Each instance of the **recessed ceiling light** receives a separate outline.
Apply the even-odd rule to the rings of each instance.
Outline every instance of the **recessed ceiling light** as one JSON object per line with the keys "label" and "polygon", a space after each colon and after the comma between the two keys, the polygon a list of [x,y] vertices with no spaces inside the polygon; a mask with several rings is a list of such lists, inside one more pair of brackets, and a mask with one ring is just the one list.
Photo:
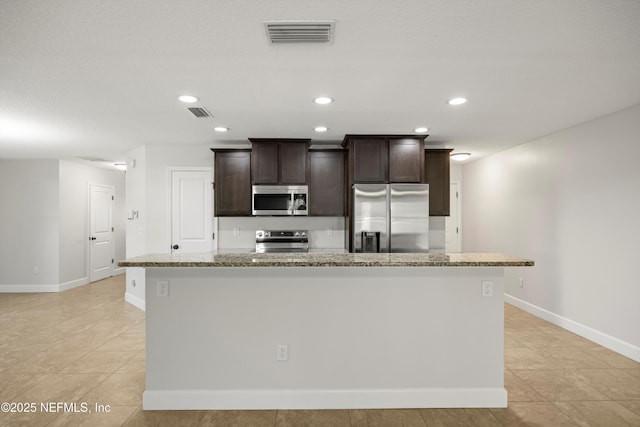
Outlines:
{"label": "recessed ceiling light", "polygon": [[463,161],[469,158],[472,155],[469,153],[454,153],[450,155],[450,158],[456,161]]}
{"label": "recessed ceiling light", "polygon": [[323,104],[321,105],[329,104],[333,102],[333,99],[329,97],[324,97],[318,97],[314,99],[314,102],[318,104]]}
{"label": "recessed ceiling light", "polygon": [[414,132],[419,133],[424,133],[428,132],[429,129],[426,127],[418,127],[414,129]]}
{"label": "recessed ceiling light", "polygon": [[230,129],[229,128],[220,126],[216,127],[213,129],[217,132],[226,132]]}
{"label": "recessed ceiling light", "polygon": [[318,126],[314,128],[315,133],[316,132],[325,132],[329,129],[325,126]]}
{"label": "recessed ceiling light", "polygon": [[194,96],[190,95],[182,95],[177,98],[182,102],[187,103],[194,103],[198,101],[198,98]]}
{"label": "recessed ceiling light", "polygon": [[458,98],[453,98],[448,101],[448,104],[451,105],[459,105],[463,104],[467,102],[467,99],[462,97],[456,97]]}

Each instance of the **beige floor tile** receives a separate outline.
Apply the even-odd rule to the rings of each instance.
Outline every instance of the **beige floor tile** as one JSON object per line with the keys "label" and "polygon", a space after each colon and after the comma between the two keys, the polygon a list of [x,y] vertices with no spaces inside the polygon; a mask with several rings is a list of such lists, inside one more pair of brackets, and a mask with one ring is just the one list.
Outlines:
{"label": "beige floor tile", "polygon": [[509,404],[508,408],[500,409],[491,409],[491,411],[500,422],[505,426],[557,427],[572,426],[578,425],[552,404],[548,402],[519,402],[517,403]]}
{"label": "beige floor tile", "polygon": [[32,358],[44,350],[27,349],[19,351],[15,350],[8,350],[4,351],[0,349],[0,372],[15,372],[14,367],[18,364]]}
{"label": "beige floor tile", "polygon": [[56,417],[47,427],[63,427],[67,426],[82,427],[113,427],[122,426],[126,421],[139,408],[136,406],[113,406],[97,411],[95,407],[88,407],[90,412],[84,413],[63,413]]}
{"label": "beige floor tile", "polygon": [[514,374],[508,370],[505,370],[504,382],[508,395],[508,399],[509,403],[513,402],[528,401],[546,401],[546,399]]}
{"label": "beige floor tile", "polygon": [[640,378],[634,377],[619,369],[586,369],[574,371],[574,374],[581,380],[605,394],[614,400],[625,400],[640,399]]}
{"label": "beige floor tile", "polygon": [[132,415],[123,426],[128,427],[159,427],[163,426],[180,427],[194,427],[199,426],[202,419],[205,413],[202,411],[144,411],[140,408]]}
{"label": "beige floor tile", "polygon": [[129,322],[129,326],[127,328],[123,333],[132,334],[145,334],[146,332],[146,327],[144,319],[143,320],[134,322]]}
{"label": "beige floor tile", "polygon": [[593,356],[586,352],[584,347],[559,347],[557,348],[536,348],[535,351],[542,356],[556,368],[560,366],[565,369],[578,369],[601,368],[609,368],[613,367],[601,359]]}
{"label": "beige floor tile", "polygon": [[125,334],[123,333],[118,335],[98,348],[98,350],[145,350],[145,334]]}
{"label": "beige floor tile", "polygon": [[136,373],[131,374],[125,373],[115,373],[110,375],[96,387],[82,397],[83,399],[91,404],[96,403],[114,406],[142,405],[142,397],[145,387],[145,375]]}
{"label": "beige floor tile", "polygon": [[14,364],[11,371],[18,373],[59,373],[66,367],[70,365],[87,353],[83,350],[69,351],[52,351],[46,350],[22,362]]}
{"label": "beige floor tile", "polygon": [[388,427],[392,426],[415,427],[427,427],[418,409],[385,409],[383,410],[350,410],[349,414],[352,427]]}
{"label": "beige floor tile", "polygon": [[553,329],[545,330],[556,338],[560,339],[564,345],[568,346],[577,347],[598,347],[598,345],[593,342],[586,339],[578,335],[558,327]]}
{"label": "beige floor tile", "polygon": [[588,402],[553,402],[555,406],[581,426],[588,427],[592,426],[621,427],[625,427],[631,425],[640,425],[640,416],[628,410],[628,409],[613,401],[592,401]]}
{"label": "beige floor tile", "polygon": [[620,400],[616,402],[621,405],[638,415],[640,415],[640,399],[636,400]]}
{"label": "beige floor tile", "polygon": [[622,369],[622,371],[628,374],[637,378],[640,378],[640,369]]}
{"label": "beige floor tile", "polygon": [[82,332],[74,334],[65,334],[65,338],[56,345],[50,348],[50,350],[64,351],[81,350],[85,350],[87,351],[94,350],[115,338],[118,334],[114,333],[95,334],[88,332]]}
{"label": "beige floor tile", "polygon": [[550,401],[585,400],[611,400],[609,397],[577,376],[574,371],[560,370],[511,370],[514,374],[539,393],[546,399]]}
{"label": "beige floor tile", "polygon": [[465,408],[459,409],[421,409],[420,411],[428,427],[490,427],[502,425],[490,409]]}
{"label": "beige floor tile", "polygon": [[275,425],[277,427],[337,427],[350,426],[349,412],[345,410],[278,410]]}
{"label": "beige floor tile", "polygon": [[247,426],[260,427],[273,427],[276,420],[277,411],[273,410],[258,410],[236,411],[231,410],[229,411],[207,411],[199,425],[202,427],[243,427]]}
{"label": "beige floor tile", "polygon": [[140,373],[144,374],[146,371],[146,361],[145,350],[139,352],[131,359],[122,366],[115,372],[119,373]]}
{"label": "beige floor tile", "polygon": [[587,353],[602,360],[613,367],[617,368],[630,369],[640,369],[640,363],[634,361],[628,358],[610,350],[600,346],[595,347],[583,349]]}
{"label": "beige floor tile", "polygon": [[15,398],[49,377],[52,374],[40,374],[18,373],[7,372],[0,375],[0,402],[8,402],[15,401]]}
{"label": "beige floor tile", "polygon": [[24,402],[72,402],[79,401],[84,395],[95,387],[106,378],[106,374],[52,374],[16,398],[17,399]]}
{"label": "beige floor tile", "polygon": [[62,370],[63,373],[112,373],[124,365],[138,353],[137,351],[105,351],[95,350],[84,355]]}
{"label": "beige floor tile", "polygon": [[520,343],[527,347],[531,347],[535,348],[540,347],[561,347],[565,346],[564,342],[550,333],[545,332],[538,330],[533,331],[529,330],[523,330],[514,335],[514,337]]}
{"label": "beige floor tile", "polygon": [[26,426],[31,427],[36,427],[45,426],[55,419],[60,414],[43,412],[39,411],[33,412],[0,413],[0,426],[7,427],[19,426],[22,427]]}
{"label": "beige floor tile", "polygon": [[537,369],[554,368],[558,366],[544,356],[535,349],[524,347],[513,347],[504,349],[504,360],[505,366],[509,369]]}

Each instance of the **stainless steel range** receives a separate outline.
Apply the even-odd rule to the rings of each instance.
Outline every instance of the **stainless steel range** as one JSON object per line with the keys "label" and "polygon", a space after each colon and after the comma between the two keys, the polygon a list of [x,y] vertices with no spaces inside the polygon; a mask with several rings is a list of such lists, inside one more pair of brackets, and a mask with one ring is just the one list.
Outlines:
{"label": "stainless steel range", "polygon": [[308,252],[309,247],[307,230],[256,230],[256,253],[279,252]]}

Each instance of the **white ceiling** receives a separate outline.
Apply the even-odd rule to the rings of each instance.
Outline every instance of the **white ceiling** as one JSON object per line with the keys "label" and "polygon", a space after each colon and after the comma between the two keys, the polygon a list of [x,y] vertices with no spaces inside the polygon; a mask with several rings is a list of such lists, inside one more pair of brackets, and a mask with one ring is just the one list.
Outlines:
{"label": "white ceiling", "polygon": [[[640,1],[634,0],[439,0],[389,1],[357,0],[0,0],[0,158],[70,158],[89,155],[121,161],[128,150],[144,144],[201,144],[206,151],[207,146],[246,144],[248,137],[281,137],[312,138],[314,142],[340,142],[346,133],[412,133],[416,126],[430,127],[428,143],[470,152],[477,158],[640,103]],[[269,45],[262,20],[336,20],[334,45]],[[195,94],[215,118],[197,120],[176,97],[182,93]],[[332,105],[318,106],[311,101],[320,94],[335,98]],[[456,95],[469,98],[467,105],[452,107],[445,102]],[[328,125],[329,132],[320,135],[311,130],[318,125]],[[231,128],[225,135],[212,131],[217,124]]]}

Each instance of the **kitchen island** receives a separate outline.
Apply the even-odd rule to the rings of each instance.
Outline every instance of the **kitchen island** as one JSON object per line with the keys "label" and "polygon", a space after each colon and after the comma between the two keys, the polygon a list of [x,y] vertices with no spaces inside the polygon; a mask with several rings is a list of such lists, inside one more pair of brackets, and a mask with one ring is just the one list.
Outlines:
{"label": "kitchen island", "polygon": [[476,253],[388,254],[256,254],[244,253],[224,254],[206,253],[150,255],[121,261],[120,266],[146,268],[146,387],[143,398],[143,409],[277,409],[459,407],[506,407],[508,397],[503,382],[503,268],[533,266],[533,261],[500,254]]}

